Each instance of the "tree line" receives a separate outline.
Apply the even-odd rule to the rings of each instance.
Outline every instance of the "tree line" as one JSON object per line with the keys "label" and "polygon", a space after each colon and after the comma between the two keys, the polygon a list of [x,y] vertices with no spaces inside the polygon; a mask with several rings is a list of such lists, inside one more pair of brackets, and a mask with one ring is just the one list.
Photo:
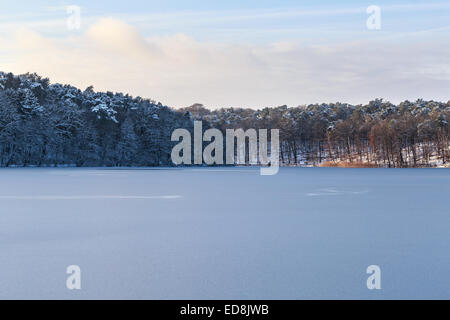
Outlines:
{"label": "tree line", "polygon": [[85,166],[151,166],[170,165],[172,144],[170,140],[172,131],[181,127],[192,127],[192,120],[180,113],[152,100],[111,92],[95,92],[91,86],[82,91],[70,85],[50,84],[48,79],[34,74],[18,75],[0,73],[0,166],[51,166],[62,165]]}
{"label": "tree line", "polygon": [[450,103],[419,100],[413,102],[405,101],[397,105],[378,99],[363,105],[353,105],[344,103],[316,104],[294,107],[283,106],[259,109],[225,108],[210,110],[200,104],[176,110],[152,100],[121,93],[97,92],[90,86],[83,91],[70,85],[50,84],[49,79],[33,74],[16,75],[0,72],[0,166],[172,166],[171,151],[175,143],[171,141],[171,133],[179,127],[193,131],[193,120],[203,120],[204,129],[217,128],[225,134],[225,129],[280,129],[280,163],[287,165],[319,165],[325,163],[362,163],[385,167],[414,167],[446,164],[450,161],[449,146],[449,131]]}
{"label": "tree line", "polygon": [[258,110],[238,108],[224,108],[210,111],[199,103],[180,111],[190,113],[195,119],[205,121],[212,127],[218,128],[224,132],[226,128],[263,128],[280,130],[280,163],[287,165],[319,165],[324,163],[349,166],[353,164],[359,166],[392,167],[426,167],[448,164],[450,160],[449,137],[450,101],[446,103],[420,100],[414,102],[404,101],[397,105],[377,99],[365,105],[353,105],[344,103],[316,104],[294,107],[283,106]]}

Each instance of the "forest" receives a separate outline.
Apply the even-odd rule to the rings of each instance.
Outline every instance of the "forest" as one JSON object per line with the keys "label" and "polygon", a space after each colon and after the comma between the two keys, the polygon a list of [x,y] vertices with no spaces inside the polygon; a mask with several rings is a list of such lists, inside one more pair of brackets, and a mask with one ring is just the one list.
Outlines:
{"label": "forest", "polygon": [[171,133],[179,127],[192,131],[194,120],[202,120],[204,129],[217,128],[223,132],[228,128],[280,129],[280,164],[288,166],[306,165],[313,166],[385,167],[421,167],[448,166],[450,161],[449,134],[450,102],[425,101],[420,99],[413,102],[404,101],[396,105],[382,99],[376,99],[363,105],[355,105],[344,103],[329,103],[302,105],[295,107],[282,106],[253,109],[237,107],[210,109],[200,104],[178,109],[174,109],[152,100],[121,93],[96,92],[91,85],[83,91],[70,85],[51,84],[48,78],[43,78],[36,74],[16,75],[0,72],[0,166],[172,166],[171,151],[175,143],[171,141]]}

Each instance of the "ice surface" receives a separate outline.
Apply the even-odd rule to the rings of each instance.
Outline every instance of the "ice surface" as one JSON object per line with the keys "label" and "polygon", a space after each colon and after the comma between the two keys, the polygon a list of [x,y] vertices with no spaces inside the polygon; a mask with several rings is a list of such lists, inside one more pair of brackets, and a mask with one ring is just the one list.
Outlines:
{"label": "ice surface", "polygon": [[[367,299],[390,298],[450,298],[450,169],[386,169],[282,168],[276,176],[259,176],[259,168],[134,169],[14,168],[0,170],[0,298],[115,299],[243,299],[358,298]],[[366,286],[366,267],[373,264],[380,265],[382,273],[382,290],[368,290]],[[82,290],[66,289],[66,268],[70,265],[80,265],[82,274]]]}

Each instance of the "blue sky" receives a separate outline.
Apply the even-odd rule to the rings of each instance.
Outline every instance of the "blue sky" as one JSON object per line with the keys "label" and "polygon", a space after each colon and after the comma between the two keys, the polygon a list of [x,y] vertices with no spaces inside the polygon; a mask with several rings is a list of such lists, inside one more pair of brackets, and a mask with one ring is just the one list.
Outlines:
{"label": "blue sky", "polygon": [[[64,81],[81,87],[91,81],[97,89],[123,91],[154,98],[175,106],[182,106],[201,101],[213,107],[236,105],[254,107],[286,103],[290,105],[341,100],[357,103],[380,96],[393,101],[421,98],[450,99],[443,90],[450,80],[448,43],[450,39],[450,1],[293,1],[287,0],[231,1],[146,1],[140,0],[118,1],[1,1],[0,8],[0,69],[15,72],[36,71],[50,77],[54,81]],[[81,7],[81,29],[68,31],[66,8],[69,4]],[[374,4],[381,8],[381,30],[369,30],[366,26],[367,15],[366,8]],[[124,75],[121,80],[107,71],[116,67],[117,58],[124,63],[119,68]],[[142,79],[139,72],[152,74],[161,81]],[[57,66],[45,65],[48,59],[61,64]],[[241,71],[241,77],[233,73],[229,69]]]}
{"label": "blue sky", "polygon": [[[143,34],[150,36],[178,33],[186,33],[200,40],[217,40],[233,42],[251,42],[260,43],[278,41],[295,38],[310,42],[350,41],[368,36],[368,31],[365,27],[366,16],[365,11],[369,5],[378,5],[382,9],[383,27],[379,32],[370,34],[371,37],[377,37],[450,27],[450,1],[328,1],[301,1],[281,0],[239,1],[235,0],[223,1],[184,1],[176,0],[156,1],[148,0],[112,1],[108,0],[86,1],[39,1],[24,0],[20,1],[3,1],[0,6],[2,22],[28,23],[56,19],[63,21],[66,5],[80,5],[85,23],[82,27],[87,28],[94,19],[100,17],[116,17],[122,19],[139,28]],[[64,29],[37,27],[45,34],[54,36],[66,34]],[[450,29],[445,31],[450,35]]]}

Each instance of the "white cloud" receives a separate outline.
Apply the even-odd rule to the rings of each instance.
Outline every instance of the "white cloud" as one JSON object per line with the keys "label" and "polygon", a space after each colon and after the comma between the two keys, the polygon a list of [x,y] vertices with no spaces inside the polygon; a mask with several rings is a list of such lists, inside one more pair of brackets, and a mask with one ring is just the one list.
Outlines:
{"label": "white cloud", "polygon": [[109,18],[99,20],[84,33],[64,38],[50,39],[28,29],[21,29],[12,37],[0,39],[0,43],[5,53],[1,56],[0,70],[18,73],[35,72],[48,77],[53,81],[72,84],[82,89],[92,84],[98,90],[120,91],[155,99],[171,106],[178,107],[200,102],[212,107],[233,106],[258,107],[283,104],[294,105],[303,103],[339,101],[357,103],[363,103],[376,97],[382,97],[394,101],[420,98],[443,100],[449,99],[450,69],[439,67],[450,65],[449,44],[426,42],[426,37],[412,43],[397,41],[367,41],[328,46],[305,46],[297,42],[286,41],[269,45],[243,45],[200,42],[183,34],[162,37],[144,38],[138,30],[122,21]]}

